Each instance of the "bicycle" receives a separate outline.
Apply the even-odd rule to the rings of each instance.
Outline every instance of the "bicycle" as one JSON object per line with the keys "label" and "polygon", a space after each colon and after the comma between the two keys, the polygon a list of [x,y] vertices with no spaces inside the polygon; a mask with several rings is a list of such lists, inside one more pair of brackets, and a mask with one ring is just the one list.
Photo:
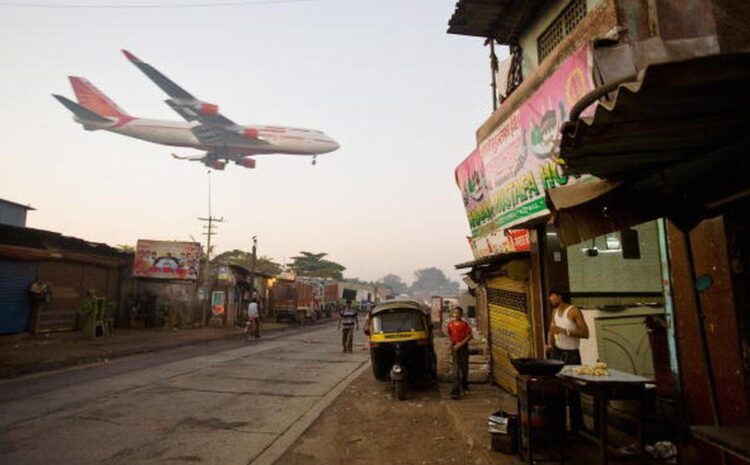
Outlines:
{"label": "bicycle", "polygon": [[259,321],[257,318],[255,319],[246,318],[243,325],[244,329],[244,335],[245,341],[249,341],[252,336],[252,339],[257,339],[260,335]]}

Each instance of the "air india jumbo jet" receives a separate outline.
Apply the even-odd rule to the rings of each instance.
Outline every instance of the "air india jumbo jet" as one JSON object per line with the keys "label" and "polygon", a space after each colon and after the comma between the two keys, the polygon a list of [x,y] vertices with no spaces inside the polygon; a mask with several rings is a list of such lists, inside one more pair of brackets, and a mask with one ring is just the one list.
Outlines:
{"label": "air india jumbo jet", "polygon": [[317,155],[328,153],[339,148],[339,144],[321,131],[286,127],[254,125],[240,125],[220,114],[218,106],[198,99],[165,76],[154,67],[142,61],[124,49],[123,54],[170,97],[165,102],[187,121],[181,122],[137,118],[128,114],[87,80],[80,77],[69,76],[78,103],[59,95],[52,95],[74,114],[74,120],[79,123],[87,130],[104,130],[164,145],[195,148],[206,152],[195,156],[172,156],[178,159],[199,161],[214,169],[222,170],[230,160],[246,168],[255,168],[256,162],[251,156],[269,154],[284,154],[313,156],[312,163],[315,164]]}

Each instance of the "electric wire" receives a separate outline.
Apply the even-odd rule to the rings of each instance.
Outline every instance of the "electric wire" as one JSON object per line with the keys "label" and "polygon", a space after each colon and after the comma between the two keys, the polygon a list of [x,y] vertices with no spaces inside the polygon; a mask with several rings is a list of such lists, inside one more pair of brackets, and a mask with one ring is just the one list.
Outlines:
{"label": "electric wire", "polygon": [[166,3],[139,4],[127,3],[118,4],[112,3],[93,4],[35,3],[9,2],[0,2],[0,8],[43,9],[176,9],[245,7],[280,4],[309,3],[328,1],[330,0],[247,0],[243,1],[228,1],[196,3],[176,3],[172,4]]}

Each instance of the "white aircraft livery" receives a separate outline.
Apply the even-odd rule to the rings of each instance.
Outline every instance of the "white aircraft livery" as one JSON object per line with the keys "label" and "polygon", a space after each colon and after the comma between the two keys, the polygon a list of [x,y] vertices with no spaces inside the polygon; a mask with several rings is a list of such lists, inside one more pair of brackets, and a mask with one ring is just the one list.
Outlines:
{"label": "white aircraft livery", "polygon": [[312,155],[312,163],[316,164],[316,156],[338,150],[339,144],[321,131],[278,126],[250,125],[239,125],[221,114],[217,105],[202,101],[186,91],[149,64],[142,61],[130,52],[123,50],[124,55],[170,97],[165,102],[187,122],[157,120],[134,117],[128,114],[86,79],[73,76],[69,77],[78,103],[59,95],[52,95],[74,114],[74,120],[79,123],[87,130],[104,130],[163,145],[194,148],[206,152],[200,155],[188,156],[171,155],[176,159],[198,161],[214,169],[223,170],[229,160],[246,168],[255,168],[257,162],[251,156],[269,154]]}

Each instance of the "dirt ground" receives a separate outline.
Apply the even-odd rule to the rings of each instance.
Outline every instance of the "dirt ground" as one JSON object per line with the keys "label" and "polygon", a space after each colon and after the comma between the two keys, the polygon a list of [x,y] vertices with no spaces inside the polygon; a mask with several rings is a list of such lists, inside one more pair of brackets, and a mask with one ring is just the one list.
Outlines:
{"label": "dirt ground", "polygon": [[410,390],[405,401],[396,401],[389,391],[389,384],[377,381],[369,370],[352,383],[347,389],[275,465],[322,465],[327,464],[366,465],[375,464],[404,465],[443,464],[480,464],[487,463],[471,440],[467,441],[451,420],[437,387],[420,391]]}

